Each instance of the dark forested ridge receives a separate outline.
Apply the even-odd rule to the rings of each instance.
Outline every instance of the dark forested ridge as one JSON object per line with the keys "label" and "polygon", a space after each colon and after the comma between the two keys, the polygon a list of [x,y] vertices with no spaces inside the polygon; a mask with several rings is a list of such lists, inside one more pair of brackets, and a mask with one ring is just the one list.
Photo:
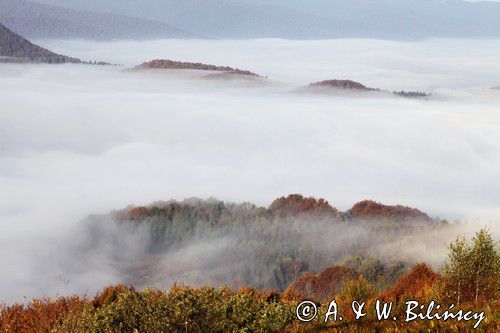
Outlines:
{"label": "dark forested ridge", "polygon": [[35,1],[19,0],[0,0],[0,22],[19,34],[32,39],[78,39],[101,40],[124,39],[137,39],[135,40],[170,38],[193,38],[197,36],[161,21],[115,14],[105,12],[96,12],[72,9],[65,6],[53,6],[39,3]]}
{"label": "dark forested ridge", "polygon": [[225,0],[121,0],[120,6],[116,6],[116,0],[37,0],[44,3],[99,12],[114,13],[156,19],[193,32],[218,38],[264,38],[268,37],[298,39],[359,38],[402,39],[407,40],[427,38],[498,38],[500,34],[500,5],[492,1],[484,1],[390,0],[241,0],[237,1]]}
{"label": "dark forested ridge", "polygon": [[57,54],[48,50],[31,43],[26,39],[20,36],[4,26],[5,25],[0,24],[0,61],[15,62],[32,62],[55,63],[81,63],[79,59]]}

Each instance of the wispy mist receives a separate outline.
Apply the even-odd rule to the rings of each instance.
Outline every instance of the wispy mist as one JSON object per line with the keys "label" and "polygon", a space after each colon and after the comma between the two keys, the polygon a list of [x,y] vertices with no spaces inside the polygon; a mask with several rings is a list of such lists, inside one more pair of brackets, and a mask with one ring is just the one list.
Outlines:
{"label": "wispy mist", "polygon": [[[398,276],[405,273],[410,266],[418,262],[426,262],[439,272],[447,254],[447,246],[459,234],[470,236],[483,225],[479,223],[458,224],[444,227],[423,225],[406,228],[375,226],[378,222],[362,223],[349,223],[319,219],[312,216],[305,216],[298,218],[280,218],[262,221],[256,220],[214,226],[204,221],[183,221],[190,227],[176,226],[164,220],[161,226],[151,224],[147,219],[140,223],[115,220],[112,216],[90,218],[72,227],[55,229],[50,235],[25,231],[26,236],[15,240],[3,239],[1,253],[6,269],[0,280],[2,287],[2,299],[7,302],[22,301],[20,295],[28,297],[62,295],[77,293],[92,296],[104,287],[113,284],[124,284],[138,288],[149,286],[168,288],[174,283],[184,283],[194,286],[227,284],[236,287],[251,287],[282,290],[304,272],[317,273],[331,265],[345,263],[354,258],[378,259],[381,265]],[[167,234],[175,235],[176,241],[170,240]]]}

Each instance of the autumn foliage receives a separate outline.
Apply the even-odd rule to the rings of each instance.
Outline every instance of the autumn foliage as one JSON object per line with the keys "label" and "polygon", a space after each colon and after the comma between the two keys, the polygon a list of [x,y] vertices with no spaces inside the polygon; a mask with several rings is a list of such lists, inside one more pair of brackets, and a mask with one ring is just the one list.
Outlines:
{"label": "autumn foliage", "polygon": [[373,220],[377,219],[382,220],[388,220],[397,222],[420,221],[424,221],[428,222],[431,221],[430,217],[426,214],[417,209],[400,205],[392,206],[384,205],[370,200],[366,200],[355,204],[348,212],[351,215],[360,220]]}
{"label": "autumn foliage", "polygon": [[88,302],[86,298],[81,298],[77,296],[71,297],[62,297],[55,299],[36,299],[31,301],[25,306],[20,304],[16,304],[11,306],[0,306],[0,332],[18,332],[22,333],[39,332],[50,332],[55,328],[61,325],[70,313],[79,313],[83,310]]}
{"label": "autumn foliage", "polygon": [[[394,222],[425,221],[430,222],[431,218],[425,213],[417,209],[400,205],[385,205],[371,200],[367,200],[356,203],[350,210],[344,213],[340,211],[323,198],[306,197],[300,194],[291,194],[274,200],[268,208],[257,207],[251,204],[240,204],[238,211],[238,218],[246,217],[251,218],[257,215],[286,217],[293,216],[323,217],[346,221],[357,220],[382,220]],[[153,216],[163,216],[172,220],[178,216],[184,218],[195,218],[205,220],[212,220],[220,218],[223,211],[227,211],[232,206],[220,201],[212,200],[191,199],[183,202],[173,201],[158,203],[148,206],[132,207],[118,213],[122,218],[137,221]]]}
{"label": "autumn foliage", "polygon": [[312,197],[305,197],[299,194],[292,194],[286,197],[281,197],[277,199],[270,205],[269,210],[272,214],[280,216],[288,216],[290,215],[295,216],[308,213],[307,214],[319,216],[323,216],[340,217],[340,212],[329,204],[324,198],[317,199]]}
{"label": "autumn foliage", "polygon": [[[373,304],[377,299],[395,303],[396,314],[402,314],[405,300],[456,302],[460,307],[486,309],[488,318],[481,327],[485,331],[500,331],[497,319],[499,315],[498,288],[500,265],[496,243],[488,230],[481,230],[470,240],[459,238],[449,246],[449,256],[439,274],[423,263],[418,264],[383,261],[373,257],[357,254],[369,240],[371,230],[378,228],[376,222],[362,223],[367,217],[379,220],[383,217],[395,222],[419,219],[430,222],[422,224],[402,224],[406,230],[432,230],[441,226],[432,223],[427,215],[415,209],[399,206],[386,206],[368,201],[356,204],[350,212],[342,214],[323,199],[308,198],[297,194],[276,199],[269,208],[260,208],[248,203],[230,204],[215,200],[190,199],[183,202],[159,202],[147,207],[132,207],[113,213],[119,223],[136,228],[147,225],[152,241],[148,254],[156,255],[172,244],[197,243],[191,234],[200,234],[210,239],[217,239],[230,229],[234,235],[247,234],[237,242],[238,248],[227,248],[209,263],[210,267],[217,267],[219,257],[225,265],[233,265],[237,283],[230,287],[216,287],[208,286],[197,288],[175,285],[168,290],[132,288],[124,285],[109,286],[92,298],[82,296],[36,299],[22,304],[0,305],[0,332],[127,332],[332,332],[442,332],[470,332],[470,323],[423,321],[408,324],[403,321],[378,322],[370,312],[363,322],[355,321],[352,313],[346,312],[342,323],[326,323],[319,319],[309,324],[298,324],[294,316],[296,303],[305,299],[317,302],[320,313],[324,313],[330,301],[334,299],[346,310],[354,300]],[[342,255],[334,258],[335,247],[322,246],[322,252],[311,251],[317,240],[316,233],[320,233],[333,224],[336,230],[366,230],[360,242],[349,241],[342,245]],[[320,223],[303,225],[307,216],[319,217]],[[385,235],[394,229],[393,223],[381,223]],[[327,244],[336,234],[323,232],[323,239]],[[365,228],[341,229],[339,225],[351,226],[358,223]],[[222,278],[210,280],[217,286],[226,280]],[[175,267],[183,262],[171,261],[164,263]],[[350,235],[341,232],[337,242]],[[107,222],[96,218],[96,224]],[[328,262],[337,264],[326,267]]]}
{"label": "autumn foliage", "polygon": [[142,207],[135,207],[130,210],[127,215],[128,219],[133,220],[141,220],[146,218],[149,214],[149,209],[141,206]]}
{"label": "autumn foliage", "polygon": [[35,300],[26,305],[14,305],[0,309],[0,332],[18,332],[22,333],[41,332],[76,332],[80,333],[97,332],[196,332],[280,332],[291,322],[293,313],[291,307],[280,301],[276,294],[266,293],[251,289],[245,289],[234,291],[227,287],[217,288],[212,287],[194,288],[183,286],[173,286],[168,292],[152,289],[138,291],[120,286],[107,288],[92,300],[75,296],[70,298],[60,298],[56,300]]}
{"label": "autumn foliage", "polygon": [[352,280],[357,280],[360,276],[357,272],[342,266],[335,265],[330,267],[318,274],[305,273],[296,281],[289,286],[285,292],[285,297],[290,298],[313,300],[319,302],[331,301],[335,295],[338,295],[344,284]]}
{"label": "autumn foliage", "polygon": [[[137,290],[123,286],[108,287],[92,299],[77,296],[52,299],[33,300],[25,305],[0,306],[0,332],[36,333],[41,332],[72,332],[76,333],[99,332],[216,332],[346,332],[442,332],[471,332],[470,323],[424,321],[406,323],[402,320],[394,321],[378,321],[370,311],[363,320],[356,321],[348,309],[351,302],[355,300],[373,305],[375,298],[398,303],[397,298],[420,299],[440,281],[440,276],[424,264],[417,264],[390,289],[381,295],[374,296],[375,291],[368,281],[354,271],[341,266],[333,266],[316,275],[304,274],[282,295],[276,292],[245,288],[234,290],[228,287],[217,288],[209,286],[198,288],[175,285],[167,291],[153,289]],[[300,292],[304,298],[317,300],[320,304],[318,319],[308,324],[299,323],[293,314],[298,300],[294,294]],[[322,318],[331,299],[336,299],[344,311],[344,322],[325,322]],[[481,326],[481,332],[497,331],[500,327],[495,319],[499,312],[498,304],[494,302],[486,306],[488,319]],[[394,310],[401,316],[399,307]],[[470,309],[470,305],[463,305]]]}
{"label": "autumn foliage", "polygon": [[121,295],[134,290],[133,288],[130,288],[123,285],[117,285],[115,286],[110,286],[105,288],[100,292],[96,295],[92,301],[92,306],[97,309],[117,301],[120,296]]}
{"label": "autumn foliage", "polygon": [[249,71],[231,67],[227,66],[221,66],[199,63],[186,62],[174,61],[166,59],[155,59],[135,67],[134,70],[155,69],[187,70],[215,71],[216,72],[230,72],[239,75],[254,76],[258,77],[259,75]]}
{"label": "autumn foliage", "polygon": [[429,266],[423,263],[421,263],[413,266],[409,273],[400,278],[398,282],[391,288],[378,297],[378,299],[391,300],[399,301],[403,296],[409,299],[413,299],[417,300],[426,298],[426,297],[441,279],[441,276],[433,271]]}

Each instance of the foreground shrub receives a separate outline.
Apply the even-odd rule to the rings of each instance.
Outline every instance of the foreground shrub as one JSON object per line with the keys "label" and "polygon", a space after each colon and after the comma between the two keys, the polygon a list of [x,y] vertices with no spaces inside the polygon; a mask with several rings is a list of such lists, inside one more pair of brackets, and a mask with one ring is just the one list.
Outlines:
{"label": "foreground shrub", "polygon": [[50,332],[56,327],[60,326],[67,316],[71,313],[80,313],[88,303],[87,298],[79,298],[78,296],[71,297],[61,297],[57,299],[48,299],[34,300],[25,305],[18,304],[8,307],[3,305],[0,309],[0,332],[18,332],[22,333],[35,332]]}
{"label": "foreground shrub", "polygon": [[105,305],[97,309],[90,305],[80,314],[69,316],[59,329],[63,332],[184,332],[274,332],[283,330],[293,319],[293,310],[276,299],[270,298],[266,295],[249,289],[236,292],[228,288],[219,289],[210,287],[196,288],[174,286],[168,293],[150,289],[141,292],[132,290],[118,294],[116,301]]}

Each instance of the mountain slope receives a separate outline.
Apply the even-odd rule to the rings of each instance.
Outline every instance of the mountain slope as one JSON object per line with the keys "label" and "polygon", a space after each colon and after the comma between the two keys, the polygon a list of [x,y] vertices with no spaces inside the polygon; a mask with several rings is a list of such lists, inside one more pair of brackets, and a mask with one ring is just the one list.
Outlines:
{"label": "mountain slope", "polygon": [[358,23],[357,30],[344,32],[354,34],[361,34],[367,37],[373,36],[390,37],[413,37],[417,38],[432,37],[500,37],[500,3],[492,1],[478,1],[474,2],[458,0],[321,0],[245,0],[253,4],[269,4],[286,7],[299,11],[324,17],[334,21],[341,20],[348,20]]}
{"label": "mountain slope", "polygon": [[98,40],[121,39],[145,39],[168,38],[194,38],[192,34],[162,22],[114,14],[97,13],[42,4],[24,0],[0,0],[0,22],[14,31],[28,38],[46,39],[89,39]]}
{"label": "mountain slope", "polygon": [[88,10],[106,11],[161,20],[183,28],[222,38],[251,38],[270,37],[293,38],[339,38],[357,37],[403,39],[414,39],[435,37],[470,38],[500,38],[500,3],[484,1],[480,2],[471,2],[459,0],[338,0],[241,0],[237,1],[223,0],[122,0],[119,7],[114,0],[37,0],[41,2]]}
{"label": "mountain slope", "polygon": [[340,21],[334,22],[314,15],[302,13],[288,8],[274,6],[249,4],[242,1],[218,0],[165,0],[161,1],[155,0],[121,0],[119,7],[114,0],[91,0],[87,1],[73,0],[39,0],[37,1],[73,8],[116,13],[124,15],[133,15],[162,21],[204,35],[221,38],[253,38],[276,37],[295,39],[328,38],[335,34],[335,30],[331,29],[337,25],[348,25],[349,22]]}
{"label": "mountain slope", "polygon": [[33,62],[56,63],[80,63],[80,60],[73,58],[57,54],[48,50],[33,44],[24,38],[16,34],[1,24],[0,25],[0,61],[15,62]]}

